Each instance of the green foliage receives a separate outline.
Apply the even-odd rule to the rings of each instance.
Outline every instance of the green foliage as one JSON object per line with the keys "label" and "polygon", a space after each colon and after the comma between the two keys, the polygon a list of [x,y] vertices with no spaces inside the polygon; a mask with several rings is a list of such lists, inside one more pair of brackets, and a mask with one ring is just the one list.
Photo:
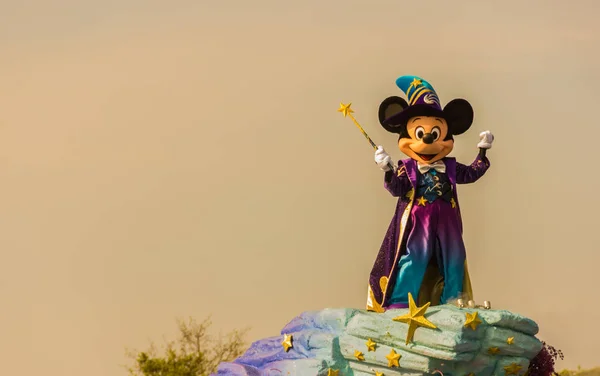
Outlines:
{"label": "green foliage", "polygon": [[209,318],[199,323],[190,318],[187,322],[181,320],[177,320],[179,335],[176,340],[165,342],[162,353],[158,352],[155,345],[151,344],[148,350],[140,352],[130,352],[129,356],[133,359],[133,365],[126,368],[131,376],[207,376],[216,372],[218,365],[222,362],[231,361],[243,354],[246,346],[244,337],[249,329],[235,330],[224,336],[213,337],[208,334],[208,329],[212,323]]}

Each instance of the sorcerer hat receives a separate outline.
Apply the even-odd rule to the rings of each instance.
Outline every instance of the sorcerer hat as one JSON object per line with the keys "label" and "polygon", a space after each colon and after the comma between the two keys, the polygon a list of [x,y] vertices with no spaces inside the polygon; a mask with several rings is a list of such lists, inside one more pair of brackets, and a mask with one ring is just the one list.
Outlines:
{"label": "sorcerer hat", "polygon": [[416,76],[408,75],[399,77],[396,81],[396,84],[405,94],[409,102],[397,96],[390,97],[382,102],[379,109],[379,120],[383,127],[390,132],[395,133],[402,133],[407,121],[411,118],[417,116],[435,116],[443,118],[447,121],[451,135],[458,135],[464,133],[471,125],[473,121],[474,115],[472,107],[469,102],[463,99],[455,99],[449,102],[446,106],[442,108],[437,94],[431,84],[425,80]]}

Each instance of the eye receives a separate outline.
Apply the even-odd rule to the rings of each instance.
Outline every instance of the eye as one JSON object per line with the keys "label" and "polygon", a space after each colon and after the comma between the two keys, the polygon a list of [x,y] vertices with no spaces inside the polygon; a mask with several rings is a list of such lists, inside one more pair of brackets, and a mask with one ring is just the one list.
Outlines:
{"label": "eye", "polygon": [[436,126],[430,132],[434,139],[433,140],[434,142],[438,140],[441,134],[441,132],[440,128]]}
{"label": "eye", "polygon": [[425,134],[425,131],[423,127],[417,127],[415,130],[415,136],[417,140],[421,140]]}

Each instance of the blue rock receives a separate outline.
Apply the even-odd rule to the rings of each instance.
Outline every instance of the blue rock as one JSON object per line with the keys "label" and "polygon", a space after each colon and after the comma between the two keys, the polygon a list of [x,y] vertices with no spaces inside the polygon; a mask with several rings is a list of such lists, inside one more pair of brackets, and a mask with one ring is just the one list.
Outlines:
{"label": "blue rock", "polygon": [[[289,322],[282,330],[280,336],[268,338],[254,342],[242,356],[232,362],[222,363],[218,369],[218,376],[326,376],[329,369],[339,370],[339,376],[358,376],[373,375],[377,372],[390,376],[399,375],[424,375],[439,370],[446,376],[464,376],[472,373],[477,376],[505,376],[507,369],[516,370],[519,376],[527,370],[530,361],[542,349],[542,343],[535,337],[539,329],[533,320],[505,310],[462,309],[452,305],[431,306],[424,316],[435,325],[436,329],[421,327],[417,329],[411,342],[406,345],[407,324],[392,320],[396,317],[406,314],[406,309],[394,310],[383,313],[376,313],[355,309],[328,309],[303,313]],[[477,312],[482,322],[474,329],[465,325],[466,314]],[[387,356],[392,350],[401,356],[398,367],[389,367]],[[284,335],[293,335],[293,346],[287,353],[282,345]],[[365,343],[370,339],[377,344],[375,351],[369,351]],[[360,351],[361,359],[356,358],[356,351]]]}
{"label": "blue rock", "polygon": [[311,311],[303,313],[295,318],[282,329],[281,334],[293,332],[298,332],[304,330],[310,330],[317,329],[328,332],[337,333],[343,332],[350,320],[361,310],[344,308],[338,309],[333,309],[329,308],[321,311]]}

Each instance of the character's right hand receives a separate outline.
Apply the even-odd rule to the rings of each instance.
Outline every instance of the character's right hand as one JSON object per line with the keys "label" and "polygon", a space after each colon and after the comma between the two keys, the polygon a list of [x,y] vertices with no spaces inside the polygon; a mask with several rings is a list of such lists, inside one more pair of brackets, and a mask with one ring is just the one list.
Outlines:
{"label": "character's right hand", "polygon": [[374,158],[376,163],[381,170],[386,171],[386,172],[391,170],[390,165],[392,165],[391,160],[391,158],[386,152],[382,146],[378,146],[375,152],[375,154]]}

